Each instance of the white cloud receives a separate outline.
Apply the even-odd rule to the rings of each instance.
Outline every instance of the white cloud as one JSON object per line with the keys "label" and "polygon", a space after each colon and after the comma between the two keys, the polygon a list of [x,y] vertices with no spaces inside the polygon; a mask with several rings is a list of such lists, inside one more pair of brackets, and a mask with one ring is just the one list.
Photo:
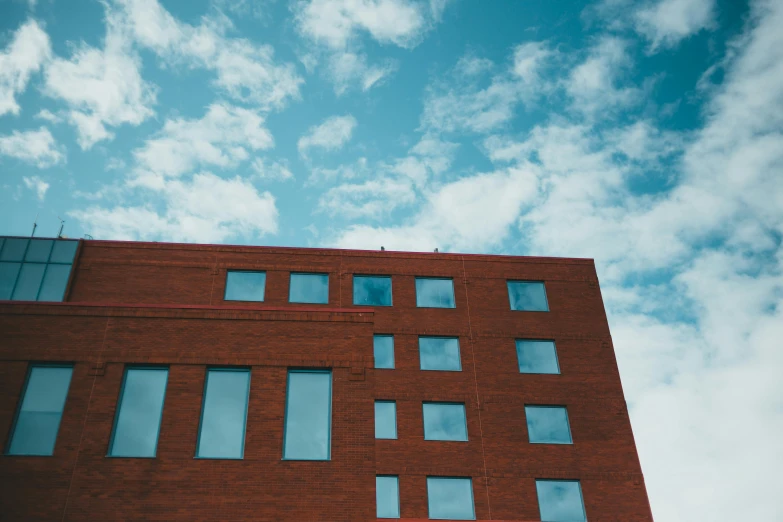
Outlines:
{"label": "white cloud", "polygon": [[156,101],[156,88],[141,77],[141,61],[133,49],[116,16],[107,11],[106,21],[107,29],[103,49],[94,48],[83,43],[77,46],[70,60],[55,58],[46,66],[44,93],[51,97],[63,100],[69,105],[68,119],[77,128],[79,145],[85,150],[91,148],[96,142],[113,139],[114,133],[105,127],[115,127],[125,124],[138,125],[154,114],[152,107]]}
{"label": "white cloud", "polygon": [[48,36],[35,20],[28,20],[13,35],[9,44],[5,50],[0,51],[0,116],[8,113],[19,114],[20,108],[16,100],[16,95],[24,92],[32,74],[40,70],[42,66],[51,56],[51,44]]}
{"label": "white cloud", "polygon": [[49,130],[45,126],[33,131],[14,131],[9,135],[0,135],[0,156],[7,156],[34,165],[39,168],[44,169],[65,162],[64,148],[58,145]]}
{"label": "white cloud", "polygon": [[535,93],[547,90],[549,86],[545,81],[543,74],[544,71],[549,69],[553,61],[558,55],[557,51],[553,50],[544,42],[526,42],[515,47],[513,57],[512,73],[533,93]]}
{"label": "white cloud", "polygon": [[392,61],[385,61],[382,66],[368,66],[365,55],[341,50],[330,55],[327,75],[334,85],[335,93],[339,96],[344,94],[355,85],[363,91],[367,91],[372,88],[381,84],[392,74],[396,71],[397,67],[396,63]]}
{"label": "white cloud", "polygon": [[293,180],[294,176],[290,169],[287,160],[267,162],[260,158],[256,158],[252,163],[252,167],[259,179],[271,181],[286,181]]}
{"label": "white cloud", "polygon": [[104,208],[96,206],[83,210],[70,211],[69,215],[81,222],[82,228],[96,238],[124,240],[155,240],[208,242],[222,242],[238,236],[249,237],[275,234],[278,229],[278,213],[274,197],[268,192],[260,192],[249,182],[239,177],[224,179],[209,173],[201,173],[193,176],[192,181],[166,180],[160,193],[163,197],[161,211],[152,206],[139,206]]}
{"label": "white cloud", "polygon": [[235,166],[249,158],[252,151],[267,149],[274,145],[273,137],[264,125],[264,118],[254,111],[237,107],[224,103],[215,103],[208,107],[206,114],[200,119],[186,119],[182,118],[167,120],[162,130],[133,153],[137,163],[137,169],[142,172],[168,176],[179,176],[200,167],[216,166],[223,168]]}
{"label": "white cloud", "polygon": [[398,207],[408,205],[415,201],[415,194],[410,183],[403,180],[384,178],[374,180],[369,180],[359,184],[342,184],[327,190],[319,199],[318,209],[332,216],[338,216],[349,219],[362,218],[372,218],[376,219],[382,217]]}
{"label": "white cloud", "polygon": [[41,119],[49,122],[53,124],[61,123],[63,119],[59,116],[46,109],[41,109],[35,116],[36,119]]}
{"label": "white cloud", "polygon": [[225,34],[233,28],[227,17],[203,18],[201,25],[195,26],[179,21],[155,0],[116,0],[108,11],[115,14],[122,27],[141,45],[154,51],[167,65],[176,66],[201,67],[215,71],[217,76],[214,83],[235,100],[254,104],[264,109],[281,108],[290,100],[299,98],[299,88],[303,81],[298,75],[292,63],[280,64],[275,61],[273,48],[268,45],[258,45],[246,39],[229,37]]}
{"label": "white cloud", "polygon": [[343,147],[351,138],[357,123],[356,119],[351,115],[346,115],[342,116],[333,116],[328,118],[318,125],[310,127],[306,134],[299,138],[297,145],[299,151],[301,155],[306,157],[309,150],[315,148],[331,151],[337,150]]}
{"label": "white cloud", "polygon": [[26,176],[22,178],[25,185],[28,189],[33,190],[40,201],[44,201],[47,190],[51,185],[37,176],[33,176],[29,177]]}
{"label": "white cloud", "polygon": [[703,29],[712,27],[715,23],[715,0],[660,0],[637,11],[634,17],[637,31],[649,40],[652,52],[662,47],[667,48],[673,47],[682,40],[698,32]]}

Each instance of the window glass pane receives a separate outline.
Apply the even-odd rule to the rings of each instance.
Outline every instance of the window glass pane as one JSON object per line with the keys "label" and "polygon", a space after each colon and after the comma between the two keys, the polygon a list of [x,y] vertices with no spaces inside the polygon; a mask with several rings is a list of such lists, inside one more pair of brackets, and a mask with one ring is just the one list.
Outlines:
{"label": "window glass pane", "polygon": [[227,276],[226,287],[224,300],[254,301],[264,302],[266,272],[256,272],[228,271]]}
{"label": "window glass pane", "polygon": [[424,435],[425,440],[458,441],[467,441],[468,439],[466,420],[465,404],[439,403],[423,403]]}
{"label": "window glass pane", "polygon": [[285,426],[284,459],[313,460],[330,460],[331,394],[331,371],[289,371],[288,380]]}
{"label": "window glass pane", "polygon": [[394,350],[394,337],[391,335],[374,335],[373,339],[374,347],[374,352],[375,368],[382,369],[395,369]]}
{"label": "window glass pane", "polygon": [[13,300],[28,301],[35,301],[37,297],[38,293],[46,266],[45,264],[31,263],[24,263],[21,268],[14,292],[12,298]]}
{"label": "window glass pane", "polygon": [[578,481],[537,480],[536,484],[538,499],[542,522],[586,522],[586,517],[580,484]]}
{"label": "window glass pane", "polygon": [[525,410],[528,428],[529,440],[532,443],[542,443],[571,444],[572,442],[566,407],[556,406],[526,406]]}
{"label": "window glass pane", "polygon": [[11,299],[12,292],[21,266],[21,263],[0,262],[0,300],[7,300]]}
{"label": "window glass pane", "polygon": [[429,514],[429,519],[471,520],[475,519],[473,499],[472,482],[470,478],[459,478],[427,477],[427,487]]}
{"label": "window glass pane", "polygon": [[242,458],[246,426],[246,420],[250,375],[250,370],[209,370],[207,374],[197,453],[198,458]]}
{"label": "window glass pane", "polygon": [[35,239],[31,239],[25,257],[25,261],[32,262],[40,262],[45,263],[48,261],[50,253],[52,249],[53,240]]}
{"label": "window glass pane", "polygon": [[309,303],[324,304],[328,303],[328,274],[310,274],[292,273],[290,277],[290,283],[289,302],[294,303]]}
{"label": "window glass pane", "polygon": [[116,419],[112,443],[109,456],[142,457],[155,457],[163,407],[168,373],[168,369],[132,368],[126,371]]}
{"label": "window glass pane", "polygon": [[516,348],[520,373],[560,374],[555,345],[554,341],[533,340],[516,340]]}
{"label": "window glass pane", "polygon": [[430,337],[419,337],[420,359],[420,366],[422,370],[461,371],[460,349],[458,338]]}
{"label": "window glass pane", "polygon": [[54,453],[55,444],[72,374],[72,367],[52,367],[40,366],[31,368],[18,416],[16,420],[8,453],[15,455],[50,455]]}
{"label": "window glass pane", "polygon": [[393,401],[375,401],[375,439],[397,439],[396,414],[396,403]]}
{"label": "window glass pane", "polygon": [[38,301],[62,301],[63,299],[72,265],[58,264],[49,264],[46,270],[40,292],[38,296]]}
{"label": "window glass pane", "polygon": [[50,262],[55,263],[72,263],[78,246],[78,241],[70,240],[55,240],[50,259]]}
{"label": "window glass pane", "polygon": [[455,308],[454,292],[452,279],[432,278],[416,278],[416,293],[417,307]]}
{"label": "window glass pane", "polygon": [[2,252],[0,252],[0,261],[22,261],[26,250],[29,239],[23,238],[25,239],[15,238],[6,238]]}
{"label": "window glass pane", "polygon": [[392,281],[390,276],[353,276],[353,301],[355,305],[388,306],[392,306]]}
{"label": "window glass pane", "polygon": [[507,283],[511,309],[523,311],[549,311],[546,295],[545,287],[542,282],[526,282],[510,281]]}
{"label": "window glass pane", "polygon": [[376,494],[377,518],[400,518],[399,491],[398,477],[394,476],[376,476]]}

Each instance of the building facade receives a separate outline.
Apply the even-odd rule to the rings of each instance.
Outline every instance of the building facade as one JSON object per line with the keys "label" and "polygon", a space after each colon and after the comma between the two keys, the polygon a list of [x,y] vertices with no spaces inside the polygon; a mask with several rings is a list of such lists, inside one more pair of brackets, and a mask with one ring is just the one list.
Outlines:
{"label": "building facade", "polygon": [[401,252],[4,238],[0,240],[0,436],[5,449],[0,461],[0,520],[221,520],[370,521],[381,520],[652,521],[593,260]]}

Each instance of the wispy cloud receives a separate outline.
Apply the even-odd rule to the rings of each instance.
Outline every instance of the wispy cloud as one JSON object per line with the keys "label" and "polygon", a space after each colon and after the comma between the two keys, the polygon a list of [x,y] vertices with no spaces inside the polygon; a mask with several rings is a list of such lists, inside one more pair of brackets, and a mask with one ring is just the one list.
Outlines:
{"label": "wispy cloud", "polygon": [[48,190],[50,186],[50,184],[39,177],[35,176],[26,177],[26,175],[23,179],[25,186],[29,189],[34,191],[39,201],[43,201]]}
{"label": "wispy cloud", "polygon": [[65,155],[64,148],[58,144],[47,127],[41,127],[37,130],[25,131],[14,131],[9,135],[0,135],[0,156],[7,156],[30,164],[42,169],[50,167],[65,162]]}
{"label": "wispy cloud", "polygon": [[310,149],[321,149],[327,151],[333,151],[342,148],[351,138],[354,130],[357,125],[357,120],[351,115],[345,115],[343,116],[333,116],[328,118],[318,125],[312,127],[298,140],[297,145],[299,151],[302,156],[306,157]]}
{"label": "wispy cloud", "polygon": [[712,27],[715,22],[716,9],[715,0],[661,0],[640,9],[635,13],[634,18],[637,31],[650,41],[650,48],[653,53],[660,48],[672,48],[682,40],[698,32],[703,29]]}
{"label": "wispy cloud", "polygon": [[20,108],[16,100],[16,95],[24,92],[32,74],[39,71],[43,64],[51,57],[51,45],[48,35],[35,20],[29,20],[15,31],[8,46],[5,50],[0,51],[0,116],[8,113],[19,114]]}

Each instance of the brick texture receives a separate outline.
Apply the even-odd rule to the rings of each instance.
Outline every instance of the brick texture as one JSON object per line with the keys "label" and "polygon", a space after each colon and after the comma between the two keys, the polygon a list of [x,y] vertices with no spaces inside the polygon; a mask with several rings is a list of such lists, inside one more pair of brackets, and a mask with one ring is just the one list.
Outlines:
{"label": "brick texture", "polygon": [[[535,487],[536,478],[580,479],[588,521],[646,522],[652,520],[595,270],[592,260],[90,241],[83,241],[65,304],[0,302],[0,436],[6,447],[30,362],[73,362],[74,371],[53,457],[0,456],[0,520],[168,520],[375,521],[375,474],[399,475],[401,516],[410,522],[427,519],[426,476],[472,477],[477,520],[538,521],[539,514]],[[124,370],[128,364],[163,364],[170,368],[157,454],[152,460],[106,457]],[[282,461],[282,448],[287,368],[332,368],[333,386],[331,460],[326,462]],[[194,459],[206,368],[234,365],[252,368],[244,460]],[[555,404],[567,406],[574,445],[545,445],[528,443],[524,404]],[[423,441],[422,401],[465,402],[469,442]],[[423,372],[419,370],[418,335],[459,336],[462,372]],[[518,338],[555,339],[561,375],[523,375],[518,372],[514,340]],[[267,278],[265,303],[240,303],[223,301],[227,269],[266,270]],[[352,274],[392,275],[394,306],[371,308],[352,305]],[[329,305],[288,304],[290,271],[329,273]],[[456,309],[418,309],[415,304],[414,276],[453,277]],[[514,312],[509,308],[506,279],[545,281],[551,312]],[[398,440],[374,440],[373,405],[375,399],[397,400]],[[373,370],[372,334],[394,334],[396,370]]]}

